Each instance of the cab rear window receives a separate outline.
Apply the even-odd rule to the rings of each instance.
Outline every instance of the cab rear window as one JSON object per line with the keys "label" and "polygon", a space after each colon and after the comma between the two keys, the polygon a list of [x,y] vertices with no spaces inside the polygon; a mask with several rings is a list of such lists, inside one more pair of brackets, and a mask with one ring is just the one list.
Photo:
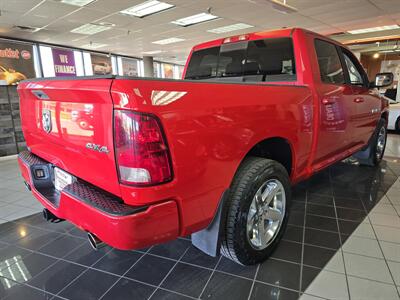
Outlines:
{"label": "cab rear window", "polygon": [[193,53],[186,73],[185,79],[197,80],[230,78],[236,81],[253,82],[296,81],[296,72],[293,47],[292,38],[277,38],[275,39],[267,39],[224,44],[221,46],[199,50]]}

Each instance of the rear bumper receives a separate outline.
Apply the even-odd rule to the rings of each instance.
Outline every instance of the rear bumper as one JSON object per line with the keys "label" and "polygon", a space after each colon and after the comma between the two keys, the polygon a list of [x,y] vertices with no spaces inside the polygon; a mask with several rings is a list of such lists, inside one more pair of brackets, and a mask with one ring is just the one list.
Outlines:
{"label": "rear bumper", "polygon": [[[79,181],[68,186],[60,193],[55,190],[52,180],[53,166],[29,152],[22,152],[18,158],[19,166],[23,177],[30,186],[33,194],[46,208],[59,218],[67,220],[84,230],[92,233],[108,245],[122,250],[138,249],[177,238],[179,231],[179,221],[177,205],[174,201],[168,201],[158,204],[147,206],[135,207],[126,205],[118,198],[85,182]],[[34,172],[35,168],[45,168],[48,176],[44,179],[37,179]]]}

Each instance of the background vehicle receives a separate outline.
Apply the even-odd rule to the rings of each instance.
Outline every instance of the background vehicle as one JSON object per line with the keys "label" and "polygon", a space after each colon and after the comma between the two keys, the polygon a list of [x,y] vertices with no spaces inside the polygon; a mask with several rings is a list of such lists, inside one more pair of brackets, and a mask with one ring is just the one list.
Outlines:
{"label": "background vehicle", "polygon": [[[89,238],[94,248],[103,242],[120,249],[140,248],[190,234],[194,245],[211,255],[221,254],[241,264],[251,264],[264,260],[274,249],[283,234],[288,218],[291,196],[290,185],[300,181],[336,162],[355,154],[363,164],[374,165],[381,161],[385,149],[388,105],[372,88],[391,85],[393,74],[378,74],[375,83],[370,83],[361,65],[348,49],[324,37],[302,29],[285,29],[220,39],[194,47],[185,70],[185,80],[144,79],[108,76],[101,78],[82,78],[60,80],[42,79],[23,82],[18,89],[21,99],[22,128],[30,151],[20,154],[19,161],[22,174],[33,193],[46,208],[44,212],[48,220],[67,219],[89,233]],[[92,107],[92,135],[81,135],[79,131],[73,131],[60,118],[59,111],[66,105],[78,112],[83,103]]]}
{"label": "background vehicle", "polygon": [[388,128],[390,130],[396,130],[399,134],[400,132],[400,103],[394,100],[390,99],[389,113]]}
{"label": "background vehicle", "polygon": [[95,74],[110,74],[112,71],[112,66],[105,62],[98,62],[100,63],[93,64],[93,70]]}

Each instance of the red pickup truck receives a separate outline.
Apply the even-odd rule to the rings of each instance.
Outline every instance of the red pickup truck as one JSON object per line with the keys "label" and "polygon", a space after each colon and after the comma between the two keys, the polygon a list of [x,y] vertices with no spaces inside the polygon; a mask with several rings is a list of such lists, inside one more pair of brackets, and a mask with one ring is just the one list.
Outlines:
{"label": "red pickup truck", "polygon": [[[20,96],[22,127],[29,150],[19,155],[19,164],[26,185],[43,205],[45,218],[50,221],[68,220],[88,233],[91,244],[95,247],[107,244],[120,249],[136,249],[192,234],[193,244],[210,255],[222,254],[240,264],[253,264],[263,260],[272,252],[282,236],[288,218],[291,196],[291,186],[334,163],[355,154],[362,164],[375,165],[382,159],[385,147],[388,104],[378,96],[377,88],[392,84],[393,74],[380,73],[372,84],[359,62],[347,48],[323,36],[301,29],[284,29],[223,38],[195,46],[188,59],[183,80],[175,80],[108,76],[69,78],[47,78],[24,81],[17,87]],[[90,118],[90,126],[82,127],[71,114],[81,114]]]}

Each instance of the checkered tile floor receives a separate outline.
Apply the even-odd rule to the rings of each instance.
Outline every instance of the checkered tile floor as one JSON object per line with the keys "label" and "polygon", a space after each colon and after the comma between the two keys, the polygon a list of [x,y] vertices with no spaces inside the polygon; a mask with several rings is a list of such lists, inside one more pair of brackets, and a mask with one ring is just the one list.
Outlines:
{"label": "checkered tile floor", "polygon": [[242,267],[222,257],[211,258],[192,247],[189,239],[179,239],[169,243],[135,251],[120,251],[106,247],[96,252],[92,251],[86,239],[86,235],[67,222],[56,224],[47,224],[38,212],[40,207],[25,189],[19,177],[15,160],[0,162],[0,228],[0,299],[174,299],[338,299],[400,299],[400,164],[396,158],[400,152],[398,136],[390,138],[390,154],[379,168],[360,167],[349,162],[337,164],[293,188],[294,193],[289,224],[282,241],[270,259],[260,265],[249,267]]}

